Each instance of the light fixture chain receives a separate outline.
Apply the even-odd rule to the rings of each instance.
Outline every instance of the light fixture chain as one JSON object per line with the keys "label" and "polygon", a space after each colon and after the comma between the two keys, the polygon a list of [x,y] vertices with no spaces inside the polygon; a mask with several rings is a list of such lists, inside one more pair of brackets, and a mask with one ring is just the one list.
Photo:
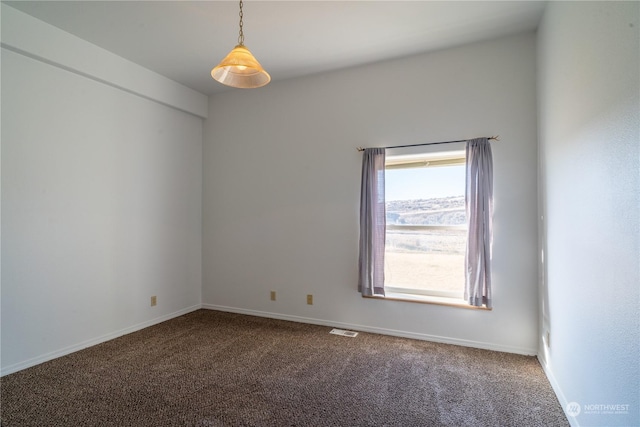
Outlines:
{"label": "light fixture chain", "polygon": [[242,46],[244,45],[243,21],[243,2],[244,1],[240,0],[239,5],[240,9],[239,14],[240,19],[239,24],[239,33],[238,44]]}

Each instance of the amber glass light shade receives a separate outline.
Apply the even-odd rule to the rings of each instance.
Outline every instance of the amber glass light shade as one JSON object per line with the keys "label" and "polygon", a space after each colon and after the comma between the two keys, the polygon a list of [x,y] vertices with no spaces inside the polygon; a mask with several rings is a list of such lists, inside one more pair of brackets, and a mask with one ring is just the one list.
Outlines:
{"label": "amber glass light shade", "polygon": [[271,79],[269,75],[251,53],[244,45],[240,44],[235,47],[217,66],[212,69],[211,74],[215,80],[225,85],[237,88],[256,88],[261,87],[269,83]]}

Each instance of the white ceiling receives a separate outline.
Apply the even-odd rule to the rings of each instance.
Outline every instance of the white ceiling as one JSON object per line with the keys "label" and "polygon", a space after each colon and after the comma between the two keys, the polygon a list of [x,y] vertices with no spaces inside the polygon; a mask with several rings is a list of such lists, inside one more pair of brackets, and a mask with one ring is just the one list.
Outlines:
{"label": "white ceiling", "polygon": [[[546,3],[539,1],[281,1],[246,0],[243,7],[245,43],[275,81],[405,56],[536,29]],[[239,7],[236,1],[6,1],[9,5],[205,94],[213,94],[229,89],[211,79],[210,70],[236,45],[238,36]]]}

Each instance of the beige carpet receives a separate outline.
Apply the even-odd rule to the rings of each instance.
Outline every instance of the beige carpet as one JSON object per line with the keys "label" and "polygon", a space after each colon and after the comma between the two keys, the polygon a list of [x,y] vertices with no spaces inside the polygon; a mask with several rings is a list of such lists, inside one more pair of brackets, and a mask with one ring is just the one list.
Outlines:
{"label": "beige carpet", "polygon": [[206,310],[200,310],[152,327],[4,377],[0,381],[1,419],[3,427],[22,426],[474,426],[569,426],[566,418],[536,358],[364,333],[352,338],[328,334],[331,328]]}

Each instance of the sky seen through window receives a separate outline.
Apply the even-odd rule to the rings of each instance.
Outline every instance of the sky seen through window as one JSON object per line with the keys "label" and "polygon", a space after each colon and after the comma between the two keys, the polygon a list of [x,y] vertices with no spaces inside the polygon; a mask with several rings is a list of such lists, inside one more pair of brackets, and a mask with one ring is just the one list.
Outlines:
{"label": "sky seen through window", "polygon": [[385,171],[385,197],[387,201],[413,200],[426,199],[455,196],[464,196],[465,192],[465,168],[462,164],[458,166],[401,169],[389,169]]}

